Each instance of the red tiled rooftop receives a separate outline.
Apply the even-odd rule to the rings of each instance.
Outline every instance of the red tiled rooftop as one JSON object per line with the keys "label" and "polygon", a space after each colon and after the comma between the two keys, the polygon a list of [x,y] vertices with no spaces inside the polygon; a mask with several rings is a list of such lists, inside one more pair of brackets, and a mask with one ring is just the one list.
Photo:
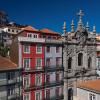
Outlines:
{"label": "red tiled rooftop", "polygon": [[0,56],[0,71],[5,70],[10,70],[18,68],[16,64],[11,61],[10,59],[3,57]]}
{"label": "red tiled rooftop", "polygon": [[39,31],[37,29],[31,26],[26,26],[28,27],[22,28],[22,30],[29,31]]}
{"label": "red tiled rooftop", "polygon": [[47,33],[51,34],[60,35],[60,34],[49,29],[45,28],[41,30],[39,30],[43,33]]}
{"label": "red tiled rooftop", "polygon": [[100,80],[88,80],[90,81],[82,82],[78,83],[77,87],[80,88],[81,88],[93,91],[98,92],[100,93]]}

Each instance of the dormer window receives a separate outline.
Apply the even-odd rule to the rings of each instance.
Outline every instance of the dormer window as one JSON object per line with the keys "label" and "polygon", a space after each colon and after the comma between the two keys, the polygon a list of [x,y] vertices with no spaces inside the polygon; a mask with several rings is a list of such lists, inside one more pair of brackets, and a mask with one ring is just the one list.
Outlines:
{"label": "dormer window", "polygon": [[26,36],[31,37],[32,37],[32,34],[31,33],[27,33],[29,34]]}
{"label": "dormer window", "polygon": [[38,38],[38,34],[30,33],[29,34],[28,32],[27,37]]}
{"label": "dormer window", "polygon": [[37,38],[37,34],[34,34],[34,38]]}
{"label": "dormer window", "polygon": [[8,33],[10,30],[11,29],[8,29]]}
{"label": "dormer window", "polygon": [[13,28],[12,31],[13,32],[14,32]]}

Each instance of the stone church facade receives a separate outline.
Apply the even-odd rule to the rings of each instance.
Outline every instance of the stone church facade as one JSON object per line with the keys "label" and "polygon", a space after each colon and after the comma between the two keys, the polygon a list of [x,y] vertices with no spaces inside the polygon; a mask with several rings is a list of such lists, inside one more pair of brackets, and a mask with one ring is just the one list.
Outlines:
{"label": "stone church facade", "polygon": [[73,100],[73,96],[75,96],[77,92],[76,88],[75,87],[77,86],[77,82],[82,81],[84,81],[94,79],[96,78],[96,38],[96,30],[94,25],[93,30],[93,32],[90,32],[89,27],[88,21],[86,25],[87,26],[83,26],[82,17],[84,15],[82,10],[80,10],[79,14],[78,12],[79,19],[78,23],[77,28],[78,29],[74,30],[74,21],[72,21],[71,26],[71,32],[66,32],[66,24],[64,21],[63,31],[64,29],[63,40],[64,44],[63,53],[63,57],[64,73],[64,100]]}

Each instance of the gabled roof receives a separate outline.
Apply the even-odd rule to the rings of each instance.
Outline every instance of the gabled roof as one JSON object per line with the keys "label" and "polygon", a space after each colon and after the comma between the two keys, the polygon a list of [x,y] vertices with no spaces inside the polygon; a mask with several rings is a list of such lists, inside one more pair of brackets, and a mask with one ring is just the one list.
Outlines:
{"label": "gabled roof", "polygon": [[95,92],[100,93],[100,80],[99,79],[97,80],[90,80],[85,82],[81,82],[77,84],[79,85],[77,87],[79,88],[86,89],[86,90]]}
{"label": "gabled roof", "polygon": [[19,68],[17,66],[17,64],[13,63],[10,59],[3,57],[0,56],[0,71],[5,70],[11,70]]}
{"label": "gabled roof", "polygon": [[60,35],[60,34],[49,29],[45,28],[43,29],[41,29],[40,32],[45,33],[53,34],[56,35]]}
{"label": "gabled roof", "polygon": [[27,27],[21,29],[24,31],[39,31],[37,29],[31,26],[27,26]]}

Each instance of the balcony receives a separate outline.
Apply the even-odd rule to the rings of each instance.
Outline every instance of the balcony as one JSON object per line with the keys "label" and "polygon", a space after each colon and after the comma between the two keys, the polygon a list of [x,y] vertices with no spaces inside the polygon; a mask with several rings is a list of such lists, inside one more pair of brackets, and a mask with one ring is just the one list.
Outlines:
{"label": "balcony", "polygon": [[47,82],[44,84],[45,88],[53,87],[63,85],[63,81],[61,79],[61,81],[49,82]]}
{"label": "balcony", "polygon": [[0,82],[0,86],[5,85],[7,84],[7,80],[5,79],[1,79]]}
{"label": "balcony", "polygon": [[[50,72],[55,71],[63,71],[64,69],[62,65],[57,65],[55,66],[49,66],[39,67],[31,68],[27,68],[23,69],[23,72],[28,73],[34,73],[41,72],[41,73],[45,72],[49,72],[50,70]],[[56,66],[57,66],[57,67],[56,68]]]}
{"label": "balcony", "polygon": [[37,68],[39,67],[34,67],[36,68],[25,68],[24,71],[26,73],[35,73],[40,72],[44,72],[44,69],[41,67]]}
{"label": "balcony", "polygon": [[33,42],[37,43],[35,42],[40,43],[45,43],[45,39],[41,38],[34,38],[30,37],[32,38],[28,37],[18,37],[18,41],[23,42]]}
{"label": "balcony", "polygon": [[18,100],[19,96],[20,97],[18,93],[14,94],[8,96],[8,100]]}
{"label": "balcony", "polygon": [[34,86],[30,86],[24,87],[24,91],[27,92],[33,90],[39,90],[44,88],[44,85],[39,85],[41,86],[37,85],[39,86],[36,85],[32,85]]}
{"label": "balcony", "polygon": [[50,83],[47,82],[42,85],[37,85],[39,86],[36,85],[24,87],[24,91],[27,92],[33,90],[38,90],[46,88],[58,86],[63,85],[63,81],[58,81]]}
{"label": "balcony", "polygon": [[17,79],[13,78],[15,79],[12,79],[8,80],[8,84],[12,84],[17,82]]}
{"label": "balcony", "polygon": [[57,40],[53,39],[55,40],[51,39],[46,39],[45,42],[48,43],[58,44],[62,44],[62,41],[61,40]]}
{"label": "balcony", "polygon": [[45,72],[52,71],[63,71],[64,69],[62,65],[58,65],[54,66],[46,66],[45,68]]}
{"label": "balcony", "polygon": [[64,96],[62,95],[58,95],[60,96],[55,96],[48,98],[50,99],[46,98],[43,100],[63,100],[64,98]]}

